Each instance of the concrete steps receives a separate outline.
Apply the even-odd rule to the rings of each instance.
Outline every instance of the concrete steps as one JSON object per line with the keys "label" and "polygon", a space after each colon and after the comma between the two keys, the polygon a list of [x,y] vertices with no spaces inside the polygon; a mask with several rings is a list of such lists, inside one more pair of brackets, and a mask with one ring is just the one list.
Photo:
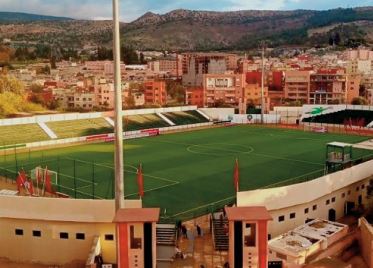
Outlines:
{"label": "concrete steps", "polygon": [[225,217],[223,220],[217,219],[213,219],[214,239],[215,243],[215,250],[222,251],[228,251],[229,247],[229,237],[224,227],[226,225],[228,225],[228,221]]}

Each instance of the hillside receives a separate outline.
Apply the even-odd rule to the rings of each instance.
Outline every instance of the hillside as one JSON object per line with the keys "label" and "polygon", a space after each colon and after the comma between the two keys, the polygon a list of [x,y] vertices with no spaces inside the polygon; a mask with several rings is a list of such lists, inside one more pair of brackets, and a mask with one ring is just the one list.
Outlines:
{"label": "hillside", "polygon": [[[265,39],[274,47],[279,46],[299,45],[303,46],[324,45],[328,44],[329,37],[337,30],[341,31],[341,38],[345,40],[360,40],[367,44],[373,44],[373,39],[368,33],[373,25],[373,7],[352,9],[337,9],[325,11],[310,11],[306,10],[286,11],[252,11],[220,12],[176,10],[163,15],[148,13],[128,25],[124,34],[124,39],[136,46],[148,48],[167,49],[202,50],[217,49],[245,49],[257,47],[260,40]],[[342,23],[341,28],[334,27],[328,31],[311,36],[307,34],[309,30]],[[354,27],[346,27],[343,23],[360,22]]]}
{"label": "hillside", "polygon": [[15,12],[0,12],[0,23],[15,22],[21,22],[42,21],[55,21],[68,20],[72,20],[71,18],[63,17],[48,16],[32,14]]}
{"label": "hillside", "polygon": [[[122,24],[123,42],[138,49],[163,50],[239,50],[256,48],[260,40],[266,40],[272,47],[287,46],[327,46],[331,39],[338,35],[339,45],[354,46],[360,44],[373,45],[373,7],[350,9],[336,9],[324,11],[299,10],[291,11],[252,11],[221,12],[177,10],[161,15],[149,12],[129,24]],[[110,21],[84,21],[78,20],[46,21],[42,20],[24,23],[11,22],[0,24],[0,39],[5,38],[36,43],[57,43],[62,46],[81,48],[85,46],[111,46],[112,33]]]}

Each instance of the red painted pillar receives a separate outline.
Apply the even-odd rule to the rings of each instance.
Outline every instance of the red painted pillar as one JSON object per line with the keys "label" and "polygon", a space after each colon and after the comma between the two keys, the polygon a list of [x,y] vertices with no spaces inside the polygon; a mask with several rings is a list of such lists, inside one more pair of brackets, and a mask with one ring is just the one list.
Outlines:
{"label": "red painted pillar", "polygon": [[267,268],[268,266],[268,243],[267,225],[267,221],[261,220],[262,221],[258,221],[259,230],[258,231],[258,240],[259,242],[258,246],[258,250],[259,256],[258,255],[259,261],[258,259],[259,267],[260,268]]}
{"label": "red painted pillar", "polygon": [[117,244],[117,255],[118,261],[117,259],[118,264],[118,268],[130,268],[129,265],[129,256],[128,243],[129,239],[128,236],[128,227],[127,223],[118,223],[117,226],[117,237],[118,235]]}

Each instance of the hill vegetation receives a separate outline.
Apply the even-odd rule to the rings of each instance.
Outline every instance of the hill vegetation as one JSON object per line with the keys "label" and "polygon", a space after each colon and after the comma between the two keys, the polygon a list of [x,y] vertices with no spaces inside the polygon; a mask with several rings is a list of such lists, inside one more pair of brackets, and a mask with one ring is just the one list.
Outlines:
{"label": "hill vegetation", "polygon": [[[373,45],[373,7],[359,8],[335,9],[324,11],[301,10],[289,11],[252,11],[220,12],[181,10],[175,10],[162,15],[149,12],[132,22],[121,24],[122,40],[125,45],[142,50],[176,50],[180,51],[191,50],[243,50],[256,48],[260,40],[266,40],[271,47],[292,46],[328,46],[338,33],[340,39],[337,45],[341,46],[352,47],[359,45]],[[53,46],[60,46],[65,49],[71,48],[78,49],[97,46],[110,47],[112,38],[112,21],[62,20],[38,20],[22,23],[16,22],[21,19],[16,16],[15,20],[0,24],[0,39],[7,38],[20,42],[18,46],[26,43],[36,45],[41,44]]]}

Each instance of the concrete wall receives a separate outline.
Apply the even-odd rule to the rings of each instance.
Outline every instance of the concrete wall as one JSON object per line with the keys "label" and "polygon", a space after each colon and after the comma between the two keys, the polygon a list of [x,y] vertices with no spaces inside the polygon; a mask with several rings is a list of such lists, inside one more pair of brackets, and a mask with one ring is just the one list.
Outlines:
{"label": "concrete wall", "polygon": [[[55,140],[51,140],[29,143],[21,145],[16,147],[20,149],[25,148],[40,148],[52,146],[56,146],[64,144],[70,144],[87,142],[91,141],[112,141],[114,137],[113,132],[108,134],[87,136],[83,137],[70,138]],[[174,126],[161,128],[159,129],[160,133],[165,133],[174,131],[178,131],[190,129],[211,126],[214,124],[211,122],[206,122],[208,123],[203,123],[186,125]],[[143,131],[139,130],[137,131],[133,131],[123,132],[123,139],[133,139],[148,136],[148,133]],[[2,148],[0,146],[0,150],[9,151],[14,151],[14,146],[6,146]],[[94,136],[101,137],[100,139],[95,139]],[[108,135],[105,138],[104,135]]]}
{"label": "concrete wall", "polygon": [[[38,198],[15,196],[0,196],[0,202],[1,206],[0,215],[0,258],[7,258],[16,262],[33,262],[53,265],[61,265],[75,261],[84,264],[88,257],[95,237],[99,237],[101,242],[101,247],[104,261],[110,263],[116,263],[115,243],[115,226],[112,222],[115,214],[114,204],[114,200],[88,200],[68,199],[46,198]],[[141,201],[137,200],[126,201],[126,207],[130,207],[137,208],[141,207]],[[68,239],[60,239],[60,232],[64,232],[68,233]],[[77,233],[81,233],[85,236],[83,240],[75,238]],[[15,229],[19,229],[23,230],[23,235],[15,235]],[[33,236],[33,231],[41,231],[41,237]],[[107,240],[105,235],[114,235],[114,240]]]}
{"label": "concrete wall", "polygon": [[[49,122],[60,121],[73,120],[90,119],[103,117],[108,116],[113,116],[115,112],[111,111],[112,112],[107,112],[77,113],[53,114],[48,115],[44,115],[29,117],[16,118],[4,119],[0,119],[0,126],[14,125],[25,124],[29,124],[41,122]],[[148,114],[170,112],[185,111],[196,110],[198,106],[183,106],[179,107],[155,108],[149,109],[127,110],[123,110],[123,116],[131,115]]]}
{"label": "concrete wall", "polygon": [[[239,114],[241,115],[234,115],[232,116],[232,120],[231,122],[235,124],[257,124],[261,123],[261,115],[259,114],[243,114],[245,115]],[[275,124],[280,123],[280,118],[282,118],[278,115],[270,114],[264,114],[263,120],[264,122],[264,124]]]}
{"label": "concrete wall", "polygon": [[371,268],[373,267],[373,227],[369,224],[365,218],[360,218],[359,221],[360,233],[361,233],[359,241],[360,244],[361,254],[366,264]]}
{"label": "concrete wall", "polygon": [[228,120],[228,117],[234,115],[235,113],[235,109],[233,108],[200,108],[199,110],[206,114],[208,116],[212,119],[221,121]]}
{"label": "concrete wall", "polygon": [[[257,190],[237,193],[237,206],[266,206],[274,220],[269,223],[269,233],[273,237],[286,232],[300,225],[304,224],[307,219],[314,218],[328,219],[329,212],[330,208],[335,210],[337,219],[343,217],[346,202],[354,202],[357,207],[359,195],[361,195],[363,205],[367,203],[367,187],[373,174],[372,166],[373,160],[335,173],[330,174],[314,180],[284,187]],[[295,218],[290,218],[290,213],[295,213]],[[279,221],[279,216],[284,216],[285,220]]]}

